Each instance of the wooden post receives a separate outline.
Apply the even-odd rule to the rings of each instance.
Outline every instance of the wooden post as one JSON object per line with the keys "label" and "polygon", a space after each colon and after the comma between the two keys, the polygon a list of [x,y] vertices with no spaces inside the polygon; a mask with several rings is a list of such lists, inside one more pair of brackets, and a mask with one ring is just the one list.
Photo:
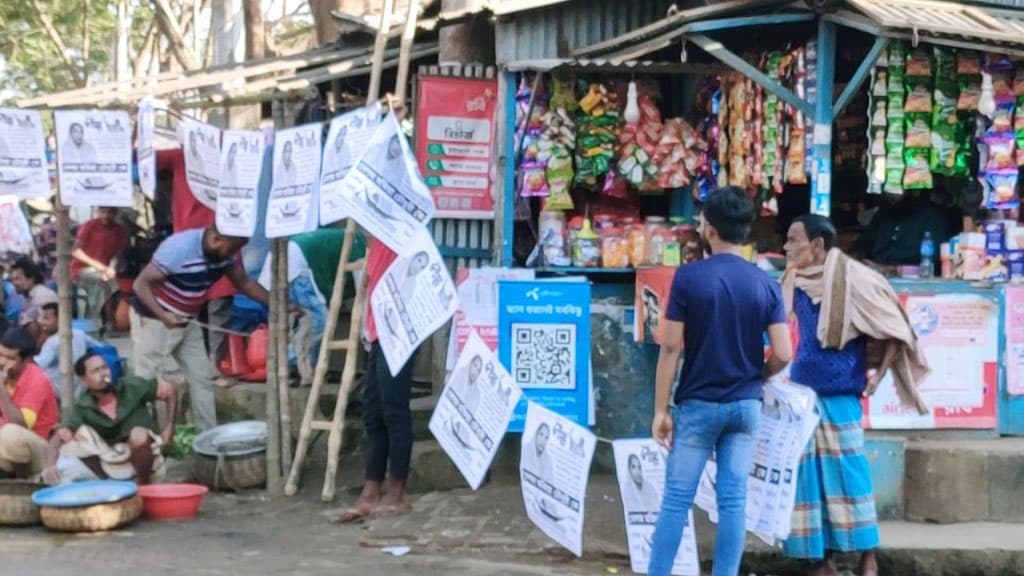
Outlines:
{"label": "wooden post", "polygon": [[384,0],[384,5],[381,13],[381,17],[375,41],[372,63],[370,81],[368,89],[367,102],[370,104],[379,99],[384,56],[389,34],[391,16],[392,16],[394,0]]}
{"label": "wooden post", "polygon": [[[279,277],[278,269],[275,264],[271,271],[271,284],[268,322],[270,343],[267,356],[266,405],[267,443],[267,493],[276,496],[282,492],[283,482],[283,474],[281,466],[281,424],[278,385],[279,374],[278,367],[279,357],[276,342],[280,338],[278,314],[282,311],[276,288],[283,279]],[[280,101],[274,101],[272,105],[275,127],[282,127],[284,112]],[[277,263],[278,240],[273,240],[271,251],[275,258],[274,262]]]}
{"label": "wooden post", "polygon": [[57,234],[57,264],[58,304],[59,368],[61,380],[61,408],[64,415],[69,414],[74,402],[72,372],[72,319],[70,262],[71,254],[70,219],[68,210],[61,201],[58,193],[54,198]]}
{"label": "wooden post", "polygon": [[277,348],[278,366],[277,383],[279,398],[281,459],[282,471],[290,470],[292,462],[292,444],[289,389],[289,376],[288,345],[290,333],[290,315],[288,309],[288,237],[275,240],[276,253],[274,259],[277,282],[273,287],[277,295],[278,309],[278,337],[274,341]]}
{"label": "wooden post", "polygon": [[414,39],[416,30],[418,13],[420,5],[420,0],[409,0],[409,4],[403,34],[401,38],[398,67],[396,78],[395,94],[398,100],[404,103],[407,91],[410,62],[410,54]]}

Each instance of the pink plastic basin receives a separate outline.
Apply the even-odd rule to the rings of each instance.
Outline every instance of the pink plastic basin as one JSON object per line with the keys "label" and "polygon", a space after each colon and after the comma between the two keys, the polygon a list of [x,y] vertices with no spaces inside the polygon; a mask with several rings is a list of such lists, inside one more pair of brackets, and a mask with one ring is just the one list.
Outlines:
{"label": "pink plastic basin", "polygon": [[196,518],[204,496],[208,493],[208,488],[202,485],[186,483],[166,483],[140,486],[137,490],[143,499],[143,513],[148,518],[156,520],[168,520],[189,519]]}

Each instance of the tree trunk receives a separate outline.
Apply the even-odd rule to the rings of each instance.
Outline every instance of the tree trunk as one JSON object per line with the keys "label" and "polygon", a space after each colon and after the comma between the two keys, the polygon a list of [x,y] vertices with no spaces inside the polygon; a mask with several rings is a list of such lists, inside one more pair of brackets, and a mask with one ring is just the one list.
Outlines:
{"label": "tree trunk", "polygon": [[86,78],[80,69],[72,59],[62,38],[56,29],[51,19],[38,0],[31,0],[32,7],[36,18],[46,31],[48,37],[58,52],[65,67],[78,87],[84,87],[86,84]]}
{"label": "tree trunk", "polygon": [[[456,63],[463,64],[478,63],[487,65],[494,64],[495,58],[493,26],[487,18],[479,15],[465,22],[445,26],[439,30],[439,55],[438,59],[440,63]],[[442,11],[451,11],[463,9],[481,9],[484,4],[483,0],[442,0]]]}
{"label": "tree trunk", "polygon": [[198,70],[199,62],[196,56],[186,43],[182,29],[175,17],[168,0],[154,0],[156,7],[156,17],[161,31],[168,41],[171,51],[176,59],[185,70]]}
{"label": "tree trunk", "polygon": [[[120,83],[125,83],[130,80],[132,67],[129,52],[129,45],[132,21],[128,6],[128,0],[119,0],[117,7],[117,23],[118,29],[116,49],[116,80]],[[127,84],[119,84],[119,91],[127,88]],[[149,41],[149,34],[145,42]]]}
{"label": "tree trunk", "polygon": [[261,59],[265,57],[265,39],[263,15],[261,9],[261,4],[260,0],[243,0],[243,8],[245,25],[246,51],[246,59],[249,60]]}

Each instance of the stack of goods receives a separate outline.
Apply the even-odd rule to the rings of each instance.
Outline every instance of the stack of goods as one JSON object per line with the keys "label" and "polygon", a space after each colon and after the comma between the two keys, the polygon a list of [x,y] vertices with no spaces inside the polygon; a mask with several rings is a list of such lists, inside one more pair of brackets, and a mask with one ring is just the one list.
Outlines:
{"label": "stack of goods", "polygon": [[549,112],[547,94],[532,95],[532,90],[524,74],[516,94],[517,108],[517,126],[522,127],[517,134],[517,149],[522,149],[523,153],[518,166],[521,180],[521,196],[526,197],[546,197],[549,193],[546,174],[547,161],[550,156],[550,146],[545,154],[542,154],[541,137],[545,130],[544,118]]}
{"label": "stack of goods", "polygon": [[616,94],[603,84],[595,83],[590,85],[586,94],[580,101],[576,121],[577,128],[576,147],[576,166],[575,183],[595,190],[611,170],[618,138],[617,132],[620,118]]}
{"label": "stack of goods", "polygon": [[637,106],[640,114],[637,123],[626,122],[622,128],[619,137],[619,153],[617,159],[617,171],[630,185],[642,190],[650,190],[656,188],[659,172],[655,158],[664,130],[660,113],[649,94],[638,95],[635,83],[630,82],[629,93],[630,104]]}
{"label": "stack of goods", "polygon": [[1006,56],[986,55],[984,65],[984,77],[979,105],[982,99],[987,99],[990,91],[995,108],[990,117],[991,121],[982,138],[984,146],[981,158],[985,159],[984,164],[978,168],[984,172],[978,175],[985,191],[987,208],[995,210],[1014,209],[1019,206],[1017,187],[1019,174],[1017,164],[1015,127],[1019,123],[1024,130],[1024,117],[1017,121],[1018,116],[1015,112],[1016,99],[1013,63]]}
{"label": "stack of goods", "polygon": [[576,126],[571,116],[576,112],[577,106],[571,82],[560,81],[556,79],[553,83],[553,87],[550,108],[541,118],[545,130],[541,135],[541,148],[549,151],[545,173],[549,195],[545,205],[547,210],[570,210],[574,208],[571,193],[574,178],[573,163],[573,154],[575,150]]}

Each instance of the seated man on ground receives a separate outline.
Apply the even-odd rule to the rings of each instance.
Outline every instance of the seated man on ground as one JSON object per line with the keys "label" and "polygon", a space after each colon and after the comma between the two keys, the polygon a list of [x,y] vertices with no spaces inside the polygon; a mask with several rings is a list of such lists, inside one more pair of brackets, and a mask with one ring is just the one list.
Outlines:
{"label": "seated man on ground", "polygon": [[32,362],[32,356],[35,351],[35,341],[25,328],[11,328],[0,337],[0,426],[0,473],[17,478],[33,478],[41,472],[45,461],[46,441],[58,420],[58,410],[52,387],[44,371]]}
{"label": "seated man on ground", "polygon": [[[161,448],[173,440],[177,407],[177,396],[174,386],[167,381],[128,377],[113,383],[110,369],[103,357],[95,352],[89,352],[75,363],[75,371],[85,391],[50,440],[44,477],[49,484],[56,484],[91,477],[125,480],[134,479],[139,485],[162,480],[165,470]],[[168,422],[158,435],[156,421],[148,405],[157,400],[164,401]]]}
{"label": "seated man on ground", "polygon": [[[59,402],[61,398],[62,383],[60,372],[59,359],[60,339],[58,333],[59,308],[57,303],[48,303],[43,305],[39,325],[46,338],[34,360],[37,365],[45,371],[53,387],[55,396]],[[95,347],[102,346],[102,343],[90,336],[82,330],[72,328],[72,362],[76,362],[85,355],[88,349]],[[74,397],[79,396],[81,389],[81,382],[74,377]]]}

